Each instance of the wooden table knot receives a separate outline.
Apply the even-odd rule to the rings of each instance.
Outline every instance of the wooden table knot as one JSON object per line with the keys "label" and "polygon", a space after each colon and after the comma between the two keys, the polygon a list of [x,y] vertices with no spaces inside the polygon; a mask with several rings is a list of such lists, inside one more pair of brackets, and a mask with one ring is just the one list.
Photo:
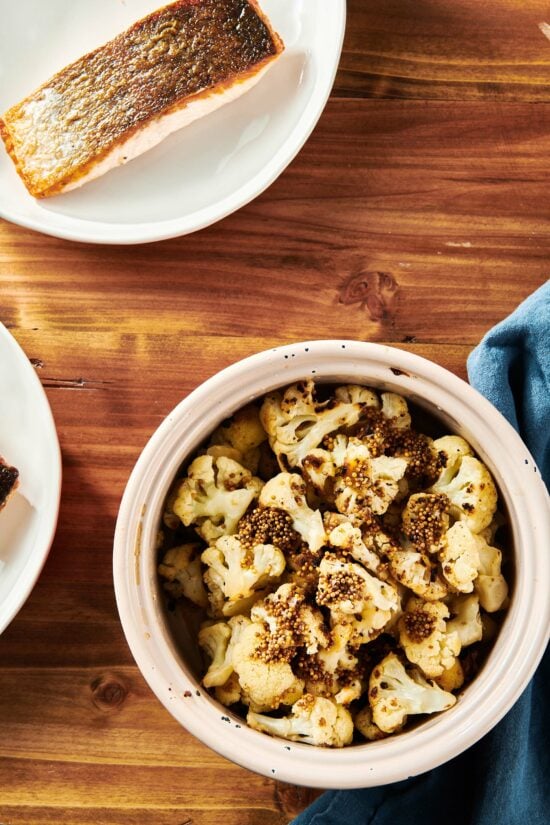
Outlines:
{"label": "wooden table knot", "polygon": [[386,272],[370,271],[362,269],[345,280],[339,289],[339,303],[346,305],[359,304],[362,309],[366,309],[372,321],[380,321],[392,318],[395,310],[395,298],[399,290],[399,286],[393,274]]}
{"label": "wooden table knot", "polygon": [[103,712],[112,712],[120,709],[128,694],[128,688],[118,676],[108,673],[95,678],[91,683],[92,699],[94,706]]}

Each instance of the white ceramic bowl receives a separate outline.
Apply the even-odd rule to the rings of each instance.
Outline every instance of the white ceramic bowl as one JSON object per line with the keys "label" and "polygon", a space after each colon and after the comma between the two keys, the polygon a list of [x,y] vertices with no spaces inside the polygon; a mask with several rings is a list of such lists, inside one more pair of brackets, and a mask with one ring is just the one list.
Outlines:
{"label": "white ceramic bowl", "polygon": [[[363,787],[393,782],[424,772],[459,754],[489,731],[511,707],[526,686],[541,657],[547,641],[550,616],[548,585],[550,578],[550,513],[547,493],[533,459],[514,430],[486,399],[457,377],[433,363],[396,348],[350,341],[311,341],[261,352],[224,370],[200,386],[175,408],[154,434],[136,464],[123,497],[115,535],[114,576],[118,606],[124,630],[135,659],[153,691],[180,723],[217,752],[250,769],[295,784],[332,788]],[[503,627],[484,667],[450,711],[434,716],[411,731],[383,740],[336,750],[323,749],[273,738],[248,728],[241,719],[212,699],[198,683],[190,663],[196,660],[196,643],[191,640],[176,643],[167,621],[156,572],[155,537],[160,524],[163,501],[183,459],[200,444],[219,423],[239,407],[270,390],[308,376],[327,382],[353,382],[395,391],[436,415],[450,430],[465,437],[492,471],[511,517],[516,573],[511,602]]]}

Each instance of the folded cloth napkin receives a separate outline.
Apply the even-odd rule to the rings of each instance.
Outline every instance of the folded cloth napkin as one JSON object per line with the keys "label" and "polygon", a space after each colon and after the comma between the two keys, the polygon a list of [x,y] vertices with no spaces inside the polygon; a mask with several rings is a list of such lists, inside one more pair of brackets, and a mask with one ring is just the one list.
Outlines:
{"label": "folded cloth napkin", "polygon": [[[548,825],[550,818],[550,653],[548,650],[531,683],[514,706],[495,728],[478,743],[451,761],[420,776],[387,786],[359,790],[326,792],[294,821],[294,825],[443,825]],[[546,483],[550,488],[550,280],[522,304],[513,314],[490,331],[467,359],[470,383],[490,400],[520,433],[538,464]]]}

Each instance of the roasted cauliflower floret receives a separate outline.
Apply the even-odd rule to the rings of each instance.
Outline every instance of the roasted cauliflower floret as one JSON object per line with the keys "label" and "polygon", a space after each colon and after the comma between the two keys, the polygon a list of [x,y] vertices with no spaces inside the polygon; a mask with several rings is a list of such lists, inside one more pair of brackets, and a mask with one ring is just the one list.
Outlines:
{"label": "roasted cauliflower floret", "polygon": [[231,635],[231,629],[227,623],[222,622],[203,627],[199,632],[198,641],[200,646],[211,660],[208,670],[203,679],[203,684],[207,687],[212,687],[224,684],[232,673],[233,667],[227,656],[227,649]]}
{"label": "roasted cauliflower floret", "polygon": [[307,654],[316,653],[320,647],[327,647],[330,643],[330,637],[325,627],[322,613],[306,602],[304,591],[293,583],[287,583],[280,586],[276,591],[254,606],[251,612],[251,618],[255,622],[264,624],[268,632],[269,653],[276,659],[282,658],[290,661],[299,647],[304,647]]}
{"label": "roasted cauliflower floret", "polygon": [[407,461],[403,458],[397,458],[386,456],[372,457],[368,448],[360,439],[353,437],[348,439],[342,435],[338,435],[333,438],[332,450],[320,449],[313,450],[304,457],[302,468],[304,474],[320,495],[333,501],[338,511],[352,520],[356,525],[360,525],[374,514],[384,514],[391,503],[400,493],[400,484],[407,467]]}
{"label": "roasted cauliflower floret", "polygon": [[258,545],[250,547],[242,543],[238,536],[221,536],[214,544],[203,552],[201,558],[207,569],[204,575],[204,580],[212,596],[211,602],[216,609],[220,606],[220,598],[233,602],[248,598],[263,586],[277,580],[283,573],[286,563],[283,553],[272,545]]}
{"label": "roasted cauliflower floret", "polygon": [[390,653],[373,669],[369,683],[369,701],[372,711],[372,718],[375,725],[386,733],[393,733],[402,727],[407,720],[408,715],[419,714],[429,714],[446,710],[456,703],[456,696],[439,688],[436,684],[427,682],[416,668],[408,673],[398,658],[394,653]]}
{"label": "roasted cauliflower floret", "polygon": [[266,661],[263,656],[267,646],[266,631],[262,624],[252,623],[244,629],[233,651],[233,667],[237,674],[242,691],[242,700],[254,711],[259,713],[277,709],[282,704],[291,705],[303,694],[304,682],[295,676],[289,663],[285,661]]}
{"label": "roasted cauliflower floret", "polygon": [[316,602],[327,607],[331,610],[331,624],[341,626],[346,625],[350,629],[349,644],[360,645],[376,637],[400,608],[400,597],[396,590],[390,583],[382,581],[368,573],[361,565],[343,560],[327,552],[321,562]]}
{"label": "roasted cauliflower floret", "polygon": [[450,513],[456,519],[464,522],[473,533],[478,533],[491,523],[497,506],[497,491],[493,480],[486,466],[476,458],[470,455],[465,455],[461,458],[458,470],[448,481],[448,474],[444,480],[439,480],[432,486],[431,491],[445,494],[450,499]]}
{"label": "roasted cauliflower floret", "polygon": [[336,399],[343,402],[354,404],[362,405],[363,411],[369,408],[376,409],[380,409],[380,401],[376,393],[364,386],[351,384],[337,386],[334,393]]}
{"label": "roasted cauliflower floret", "polygon": [[234,649],[243,631],[252,622],[244,616],[237,616],[232,618],[227,622],[220,622],[203,626],[199,632],[198,638],[199,644],[212,660],[207,672],[203,678],[203,683],[207,688],[225,685],[234,670],[233,665],[233,655]]}
{"label": "roasted cauliflower floret", "polygon": [[260,715],[251,711],[247,714],[247,723],[253,728],[288,740],[308,743],[312,745],[330,747],[342,747],[351,743],[353,736],[353,720],[348,710],[330,699],[306,694],[293,705],[290,716],[279,718]]}
{"label": "roasted cauliflower floret", "polygon": [[204,608],[208,606],[208,598],[203,582],[200,556],[202,545],[194,542],[169,549],[164,556],[162,562],[158,568],[159,575],[164,579],[163,585],[166,591],[176,598],[184,596],[200,607]]}
{"label": "roasted cauliflower floret", "polygon": [[464,683],[465,675],[461,664],[460,659],[455,659],[453,665],[449,668],[443,671],[441,675],[435,678],[434,680],[439,687],[448,692],[451,692],[460,689]]}
{"label": "roasted cauliflower floret", "polygon": [[441,602],[426,602],[414,597],[407,603],[405,611],[398,624],[400,644],[409,661],[419,666],[427,677],[432,678],[440,676],[443,672],[453,666],[461,648],[460,640],[457,633],[449,632],[445,621],[450,615],[447,606]]}
{"label": "roasted cauliflower floret", "polygon": [[440,576],[435,565],[427,555],[414,551],[411,545],[406,543],[401,547],[389,543],[386,549],[391,571],[397,581],[411,590],[415,594],[429,601],[437,601],[443,599],[448,593],[448,586]]}
{"label": "roasted cauliflower floret", "polygon": [[360,698],[364,691],[365,687],[361,679],[356,678],[340,689],[334,696],[334,700],[340,705],[347,705]]}
{"label": "roasted cauliflower floret", "polygon": [[[312,450],[304,457],[301,470],[303,478],[307,481],[311,490],[323,501],[333,503],[334,499],[334,488],[336,473],[336,465],[333,452],[322,448],[317,448]],[[335,443],[346,444],[347,440],[345,436],[338,435],[333,438]]]}
{"label": "roasted cauliflower floret", "polygon": [[366,407],[366,402],[349,402],[340,400],[336,397],[324,402],[317,401],[315,397],[315,384],[308,380],[288,387],[283,393],[277,392],[267,395],[263,403],[260,414],[261,422],[268,435],[270,444],[279,461],[281,469],[286,470],[301,465],[304,458],[313,449],[319,446],[324,437],[343,427],[355,424]]}
{"label": "roasted cauliflower floret", "polygon": [[286,554],[291,554],[299,548],[302,538],[292,526],[293,520],[289,513],[275,507],[258,507],[244,514],[238,524],[237,533],[242,543],[248,546],[254,546],[258,544],[271,544]]}
{"label": "roasted cauliflower floret", "polygon": [[471,593],[474,588],[474,580],[477,576],[480,563],[478,547],[478,539],[469,529],[464,522],[456,522],[447,532],[445,536],[445,545],[439,555],[443,576],[455,590],[464,593]]}
{"label": "roasted cauliflower floret", "polygon": [[210,455],[201,455],[194,460],[188,468],[187,475],[178,488],[173,505],[173,511],[181,520],[185,526],[193,525],[198,533],[207,541],[211,542],[223,535],[234,534],[238,522],[255,498],[257,498],[263,485],[261,480],[252,476],[249,470],[227,456],[214,457]]}
{"label": "roasted cauliflower floret", "polygon": [[210,439],[210,446],[220,445],[232,448],[240,455],[240,462],[247,468],[253,472],[257,472],[260,457],[259,446],[267,439],[267,435],[261,423],[258,409],[254,404],[249,404],[232,415],[230,419],[224,422],[215,430]]}
{"label": "roasted cauliflower floret", "polygon": [[393,427],[399,430],[408,429],[411,427],[411,418],[406,400],[401,396],[395,393],[389,392],[381,393],[382,407],[382,413],[386,419],[390,420]]}
{"label": "roasted cauliflower floret", "polygon": [[386,456],[372,458],[368,449],[358,438],[349,438],[334,488],[336,508],[357,524],[365,520],[365,509],[368,515],[373,513],[379,515],[385,513],[391,503],[399,493],[399,482],[405,474],[407,463],[405,459]]}
{"label": "roasted cauliflower floret", "polygon": [[499,611],[504,605],[508,595],[508,586],[501,572],[502,554],[500,550],[489,545],[482,537],[478,536],[479,572],[473,586],[478,595],[481,607],[489,613]]}
{"label": "roasted cauliflower floret", "polygon": [[445,495],[434,493],[416,493],[410,496],[402,513],[402,529],[406,537],[414,546],[416,550],[422,553],[436,553],[445,546],[445,536],[450,524],[448,510],[450,502]]}
{"label": "roasted cauliflower floret", "polygon": [[241,689],[237,674],[233,671],[227,680],[223,685],[216,686],[214,690],[215,696],[218,701],[226,707],[241,701],[242,690]]}
{"label": "roasted cauliflower floret", "polygon": [[331,629],[331,642],[328,647],[320,649],[316,655],[317,659],[321,664],[326,673],[336,675],[341,671],[353,670],[356,666],[358,661],[356,657],[349,649],[348,645],[351,637],[350,629],[341,625],[337,625]]}
{"label": "roasted cauliflower floret", "polygon": [[451,613],[452,618],[447,622],[447,633],[457,633],[462,648],[470,645],[481,640],[483,633],[482,623],[480,613],[478,596],[475,593],[470,595],[459,595],[451,598],[448,605]]}
{"label": "roasted cauliflower floret", "polygon": [[453,435],[446,435],[432,442],[432,449],[438,454],[440,461],[440,471],[435,485],[447,485],[457,473],[459,469],[462,458],[466,456],[473,456],[472,449],[466,440],[459,436]]}
{"label": "roasted cauliflower floret", "polygon": [[358,659],[348,646],[352,633],[352,627],[342,624],[331,627],[329,647],[321,648],[314,654],[299,654],[297,661],[297,672],[305,680],[307,692],[323,696],[334,696],[355,681],[353,674],[357,667]]}
{"label": "roasted cauliflower floret", "polygon": [[354,724],[357,730],[369,741],[376,741],[384,738],[388,735],[377,726],[374,723],[372,719],[372,711],[370,706],[368,704],[354,715]]}
{"label": "roasted cauliflower floret", "polygon": [[325,553],[319,567],[320,573],[317,594],[317,603],[346,614],[353,614],[361,612],[367,605],[371,605],[382,613],[391,612],[397,609],[399,604],[399,598],[394,588],[387,582],[381,581],[376,577],[372,575],[360,564],[342,559],[332,553]]}
{"label": "roasted cauliflower floret", "polygon": [[328,536],[328,542],[331,547],[344,551],[350,555],[353,559],[361,563],[365,568],[381,578],[386,578],[386,572],[383,564],[379,556],[371,549],[367,547],[362,537],[361,530],[344,517],[344,520],[331,529]]}
{"label": "roasted cauliflower floret", "polygon": [[292,523],[292,528],[300,535],[311,551],[316,551],[325,544],[326,537],[321,514],[318,510],[313,510],[308,506],[304,481],[298,474],[292,474],[283,472],[268,481],[263,488],[260,495],[259,502],[261,507],[277,508],[286,512],[290,516]]}

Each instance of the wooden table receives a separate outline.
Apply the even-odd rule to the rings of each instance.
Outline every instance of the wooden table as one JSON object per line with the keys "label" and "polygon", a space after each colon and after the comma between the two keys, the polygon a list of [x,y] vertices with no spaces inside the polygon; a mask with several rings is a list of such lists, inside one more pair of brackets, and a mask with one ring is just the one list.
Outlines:
{"label": "wooden table", "polygon": [[135,667],[117,617],[111,571],[112,536],[120,498],[131,469],[147,439],[174,405],[202,381],[231,362],[272,345],[310,338],[346,337],[394,344],[431,358],[465,378],[465,357],[485,332],[549,277],[550,268],[550,25],[550,7],[543,0],[351,0],[345,49],[334,92],[314,134],[293,164],[267,192],[240,212],[195,235],[154,245],[125,248],[84,246],[45,237],[3,222],[0,226],[0,316],[31,358],[45,387],[55,416],[64,458],[64,486],[58,532],[47,564],[32,596],[0,640],[0,823],[15,825],[284,825],[313,795],[281,785],[232,765],[192,738],[160,705]]}

